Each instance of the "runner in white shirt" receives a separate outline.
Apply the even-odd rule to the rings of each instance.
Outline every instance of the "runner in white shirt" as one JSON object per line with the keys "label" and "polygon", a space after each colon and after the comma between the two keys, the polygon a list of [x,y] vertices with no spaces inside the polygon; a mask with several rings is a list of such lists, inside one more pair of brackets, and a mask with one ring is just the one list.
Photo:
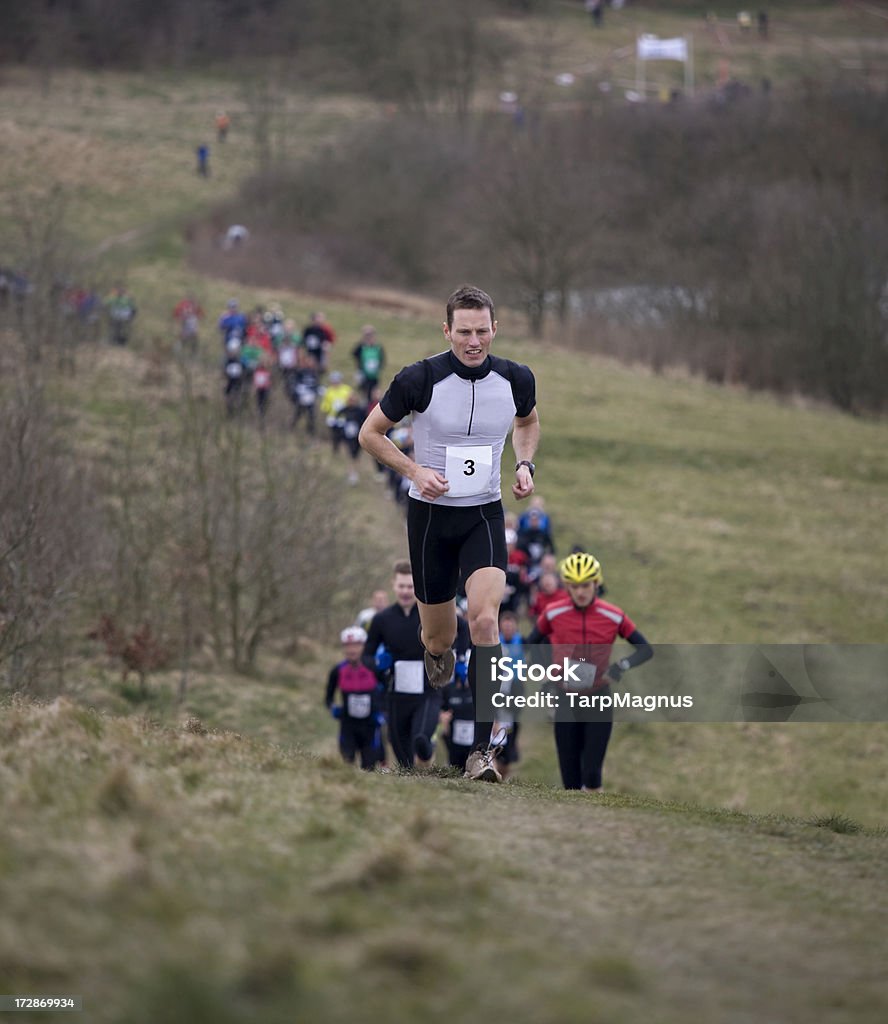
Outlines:
{"label": "runner in white shirt", "polygon": [[[533,457],[540,437],[533,375],[527,367],[489,354],[497,327],[493,302],[485,292],[468,284],[450,295],[443,331],[450,350],[407,366],[397,374],[382,400],[370,413],[361,430],[360,443],[373,457],[409,479],[408,535],[411,562],[422,627],[421,636],[430,683],[442,687],[451,680],[454,664],[453,645],[457,631],[455,596],[461,576],[468,601],[468,620],[474,650],[470,663],[470,683],[477,698],[477,675],[499,657],[498,613],[505,586],[506,546],[500,483],[500,463],[510,429],[516,458],[513,494],[519,500],[533,493]],[[491,718],[478,721],[479,750],[469,756],[466,772],[471,778],[500,781],[490,746]],[[414,458],[400,452],[385,434],[408,413],[413,413]]]}

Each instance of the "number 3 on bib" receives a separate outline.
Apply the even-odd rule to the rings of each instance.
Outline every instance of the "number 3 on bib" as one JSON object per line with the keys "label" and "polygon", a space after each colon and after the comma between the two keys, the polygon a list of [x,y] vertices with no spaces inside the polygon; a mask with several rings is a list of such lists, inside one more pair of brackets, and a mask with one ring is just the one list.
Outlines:
{"label": "number 3 on bib", "polygon": [[476,446],[446,446],[445,476],[450,485],[448,495],[456,497],[485,493],[488,489],[492,470],[492,447],[488,445]]}

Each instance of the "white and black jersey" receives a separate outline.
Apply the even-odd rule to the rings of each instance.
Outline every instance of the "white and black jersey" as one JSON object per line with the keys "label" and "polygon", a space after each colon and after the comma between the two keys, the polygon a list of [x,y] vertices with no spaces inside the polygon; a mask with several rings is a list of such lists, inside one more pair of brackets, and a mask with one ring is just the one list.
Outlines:
{"label": "white and black jersey", "polygon": [[[387,418],[396,422],[413,413],[414,460],[444,476],[450,484],[450,492],[434,500],[436,505],[455,506],[476,506],[500,500],[501,460],[506,439],[516,416],[522,418],[530,415],[536,404],[534,376],[528,367],[503,358],[488,356],[479,367],[466,367],[449,350],[407,366],[396,375],[380,403],[380,409]],[[411,498],[424,501],[414,484],[409,491]]]}

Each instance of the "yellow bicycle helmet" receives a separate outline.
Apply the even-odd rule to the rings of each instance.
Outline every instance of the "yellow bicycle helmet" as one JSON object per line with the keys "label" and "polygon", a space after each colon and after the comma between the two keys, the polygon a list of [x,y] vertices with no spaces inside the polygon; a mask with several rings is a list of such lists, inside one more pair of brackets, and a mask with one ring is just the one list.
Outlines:
{"label": "yellow bicycle helmet", "polygon": [[600,583],[603,577],[601,566],[597,559],[591,554],[584,552],[577,552],[566,557],[560,564],[559,568],[561,577],[565,582],[577,584],[591,582]]}

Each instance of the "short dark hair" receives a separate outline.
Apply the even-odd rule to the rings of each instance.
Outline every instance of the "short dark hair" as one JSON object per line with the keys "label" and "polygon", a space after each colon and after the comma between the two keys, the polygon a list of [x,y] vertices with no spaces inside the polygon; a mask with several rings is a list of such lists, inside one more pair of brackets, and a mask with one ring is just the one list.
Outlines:
{"label": "short dark hair", "polygon": [[465,284],[456,289],[448,299],[446,313],[448,329],[452,327],[454,310],[459,309],[489,309],[491,324],[495,319],[495,311],[493,301],[488,294],[476,286]]}
{"label": "short dark hair", "polygon": [[393,575],[412,575],[412,568],[410,562],[407,560],[397,560],[393,566]]}

